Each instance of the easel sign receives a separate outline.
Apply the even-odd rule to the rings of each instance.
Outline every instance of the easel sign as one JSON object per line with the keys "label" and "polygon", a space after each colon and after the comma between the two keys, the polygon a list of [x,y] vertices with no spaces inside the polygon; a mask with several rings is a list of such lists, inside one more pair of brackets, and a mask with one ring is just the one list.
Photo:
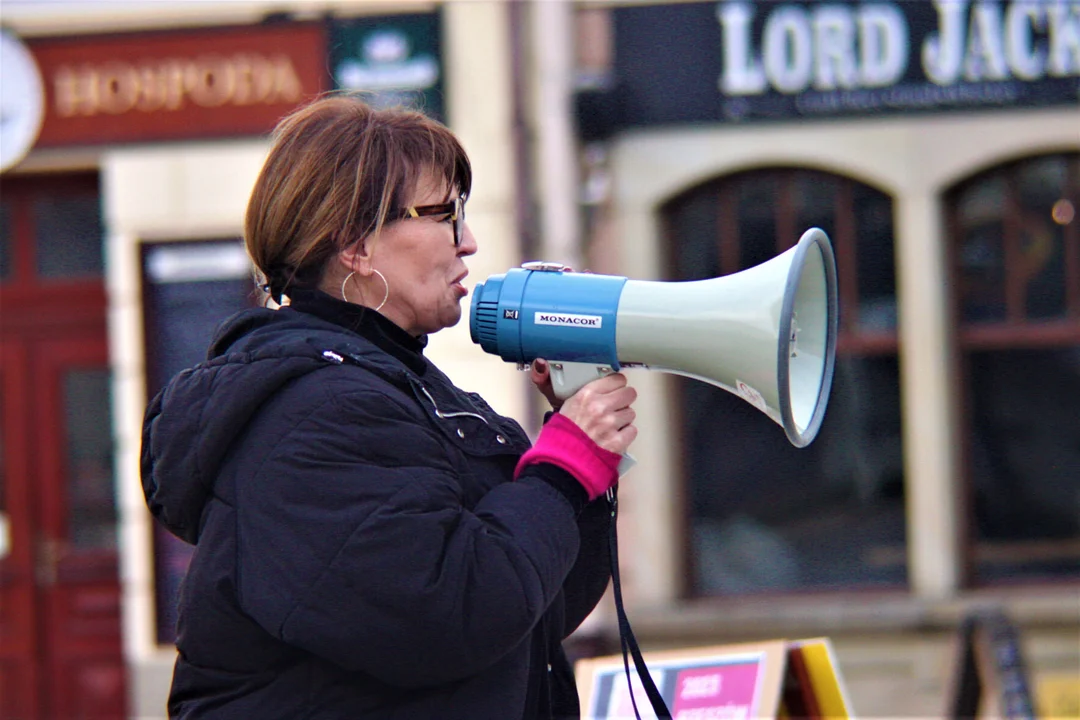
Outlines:
{"label": "easel sign", "polygon": [[[803,718],[851,718],[850,705],[837,668],[831,645],[827,637],[795,641],[778,640],[759,643],[717,646],[643,654],[656,686],[675,720],[735,720]],[[580,660],[576,666],[576,678],[582,697],[583,718],[587,720],[634,720],[636,716],[628,689],[622,655]],[[631,664],[634,700],[642,718],[653,718],[653,712],[647,696]]]}
{"label": "easel sign", "polygon": [[[783,681],[787,646],[782,640],[762,643],[720,646],[673,651],[645,653],[644,657],[654,681],[674,717],[689,720],[707,719],[742,720],[763,717],[776,718]],[[623,658],[619,655],[579,661],[576,666],[577,682],[583,693],[582,714],[590,720],[634,720],[635,714],[627,687]],[[652,717],[652,711],[646,694],[631,663],[631,675],[634,685],[634,698],[643,717]]]}

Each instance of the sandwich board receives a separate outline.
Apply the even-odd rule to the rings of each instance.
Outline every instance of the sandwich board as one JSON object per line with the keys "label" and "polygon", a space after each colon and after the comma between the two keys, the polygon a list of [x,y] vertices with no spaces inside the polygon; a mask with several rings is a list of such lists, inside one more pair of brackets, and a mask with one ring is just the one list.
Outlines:
{"label": "sandwich board", "polygon": [[1033,695],[1022,653],[1018,630],[1001,609],[974,610],[964,618],[959,628],[955,656],[957,661],[947,702],[946,717],[953,719],[984,717],[1005,718],[1009,720],[1034,720],[1037,716]]}
{"label": "sandwich board", "polygon": [[[826,719],[852,718],[851,707],[838,670],[831,644],[826,637],[793,641],[781,640],[642,653],[649,671],[674,720]],[[631,662],[628,684],[622,655],[614,655],[577,661],[575,672],[582,701],[583,720],[630,720],[656,717]]]}

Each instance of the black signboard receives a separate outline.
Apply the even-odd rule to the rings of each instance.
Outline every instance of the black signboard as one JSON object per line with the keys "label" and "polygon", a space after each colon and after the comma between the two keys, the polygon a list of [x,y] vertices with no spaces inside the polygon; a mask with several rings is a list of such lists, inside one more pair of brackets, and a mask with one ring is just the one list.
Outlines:
{"label": "black signboard", "polygon": [[764,121],[862,115],[1078,104],[1080,93],[1080,0],[839,0],[815,2],[725,0],[721,1],[620,7],[614,10],[615,52],[613,85],[604,96],[582,97],[579,109],[586,132],[659,124]]}
{"label": "black signboard", "polygon": [[367,101],[377,107],[404,106],[419,110],[436,119],[445,122],[443,73],[440,37],[440,12],[336,19],[332,23],[330,57],[334,88],[361,92]]}

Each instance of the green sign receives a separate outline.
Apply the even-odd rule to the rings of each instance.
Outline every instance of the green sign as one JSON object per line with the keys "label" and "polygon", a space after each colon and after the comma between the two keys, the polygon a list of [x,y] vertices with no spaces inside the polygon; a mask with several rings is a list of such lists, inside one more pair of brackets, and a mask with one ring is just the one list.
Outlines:
{"label": "green sign", "polygon": [[443,97],[443,77],[440,42],[440,12],[335,19],[331,27],[330,61],[335,89],[359,91],[376,107],[404,106],[418,110],[440,121],[445,121]]}

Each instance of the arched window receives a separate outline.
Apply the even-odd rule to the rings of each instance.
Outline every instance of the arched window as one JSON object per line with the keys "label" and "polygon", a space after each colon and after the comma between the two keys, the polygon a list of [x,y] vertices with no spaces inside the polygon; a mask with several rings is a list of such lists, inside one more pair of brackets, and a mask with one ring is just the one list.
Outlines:
{"label": "arched window", "polygon": [[813,170],[780,168],[749,171],[719,178],[681,194],[662,207],[667,243],[668,281],[707,279],[748,269],[791,247],[808,227],[820,227],[830,235],[837,258],[841,314],[837,364],[831,398],[822,429],[811,447],[796,450],[773,422],[741,399],[704,383],[676,378],[689,549],[691,595],[729,594],[836,588],[898,586],[906,584],[905,521],[897,351],[892,201],[886,194],[849,178]]}
{"label": "arched window", "polygon": [[961,392],[958,419],[963,446],[963,473],[969,493],[969,535],[974,582],[980,583],[1060,577],[1076,578],[1080,568],[1080,220],[1076,216],[1080,201],[1080,152],[1033,157],[999,166],[960,183],[945,195],[948,211]]}

